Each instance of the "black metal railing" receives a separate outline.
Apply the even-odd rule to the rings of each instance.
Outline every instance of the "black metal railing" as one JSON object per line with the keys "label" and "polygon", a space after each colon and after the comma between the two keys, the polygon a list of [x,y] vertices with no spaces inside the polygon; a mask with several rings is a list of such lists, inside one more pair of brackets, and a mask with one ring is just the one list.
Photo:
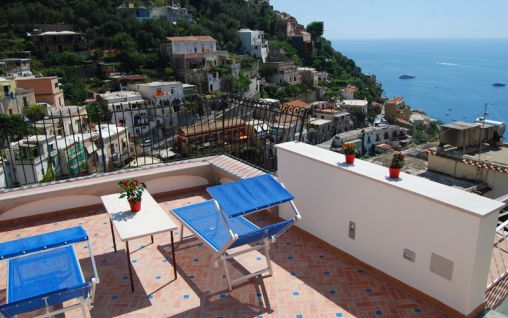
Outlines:
{"label": "black metal railing", "polygon": [[123,103],[121,107],[96,104],[85,107],[65,107],[52,109],[44,119],[34,122],[24,122],[15,129],[0,131],[0,147],[0,188],[9,188],[29,184],[47,182],[141,166],[221,154],[226,154],[271,173],[276,173],[276,157],[275,144],[288,141],[301,139],[307,111],[299,108],[293,109],[262,101],[229,96],[212,99],[195,99],[179,103],[156,106],[150,103],[138,104]]}

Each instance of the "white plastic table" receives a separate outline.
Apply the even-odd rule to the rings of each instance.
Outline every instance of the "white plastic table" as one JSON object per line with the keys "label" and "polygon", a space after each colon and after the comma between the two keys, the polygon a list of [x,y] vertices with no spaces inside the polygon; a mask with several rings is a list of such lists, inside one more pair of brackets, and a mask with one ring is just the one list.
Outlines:
{"label": "white plastic table", "polygon": [[153,244],[153,235],[170,231],[174,274],[176,280],[177,279],[176,262],[173,231],[177,229],[176,225],[168,215],[159,205],[147,191],[143,191],[140,212],[131,212],[129,204],[126,198],[120,199],[119,193],[104,196],[100,197],[110,217],[110,225],[115,253],[117,250],[114,229],[115,229],[122,242],[125,242],[131,288],[134,292],[134,284],[132,278],[132,267],[129,249],[129,241],[140,238],[150,236]]}

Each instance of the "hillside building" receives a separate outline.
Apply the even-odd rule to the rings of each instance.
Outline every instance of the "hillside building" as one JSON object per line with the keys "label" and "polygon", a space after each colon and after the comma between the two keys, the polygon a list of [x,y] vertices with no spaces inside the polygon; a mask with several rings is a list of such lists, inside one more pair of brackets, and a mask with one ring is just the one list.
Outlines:
{"label": "hillside building", "polygon": [[50,76],[48,77],[38,77],[20,78],[16,78],[16,87],[21,88],[28,89],[28,90],[32,89],[35,95],[35,99],[37,103],[46,103],[51,105],[55,107],[61,107],[65,106],[64,93],[60,88],[58,77],[54,76]]}
{"label": "hillside building", "polygon": [[256,58],[260,58],[264,64],[267,62],[269,51],[268,41],[265,39],[263,31],[246,29],[242,29],[238,31],[239,38],[242,44],[242,49],[248,54]]}
{"label": "hillside building", "polygon": [[123,16],[131,16],[136,18],[139,20],[162,19],[166,20],[172,24],[176,24],[180,22],[186,22],[190,23],[193,19],[192,15],[188,12],[187,8],[180,7],[179,5],[175,4],[157,7],[141,6],[137,6],[132,2],[125,4],[125,3],[117,8],[117,12]]}
{"label": "hillside building", "polygon": [[37,31],[28,34],[28,36],[36,48],[46,53],[54,53],[73,52],[84,56],[85,58],[89,56],[85,38],[83,33],[66,30],[67,31],[51,31],[41,32]]}

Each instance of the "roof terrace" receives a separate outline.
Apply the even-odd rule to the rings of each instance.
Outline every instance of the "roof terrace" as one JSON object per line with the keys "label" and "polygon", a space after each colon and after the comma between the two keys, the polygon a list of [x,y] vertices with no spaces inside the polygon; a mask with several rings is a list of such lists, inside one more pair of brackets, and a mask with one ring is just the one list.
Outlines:
{"label": "roof terrace", "polygon": [[[254,279],[228,292],[223,269],[211,266],[212,252],[185,231],[183,243],[176,248],[178,278],[173,280],[169,234],[156,235],[153,245],[149,238],[131,241],[131,254],[136,292],[130,292],[125,250],[113,251],[108,215],[100,204],[99,196],[116,192],[116,181],[129,177],[138,177],[147,183],[149,191],[165,211],[210,199],[204,190],[207,186],[262,174],[260,170],[227,156],[214,156],[117,172],[97,177],[8,192],[0,196],[1,242],[80,225],[88,231],[101,278],[91,317],[378,317],[427,317],[464,316],[483,308],[486,282],[493,236],[490,225],[495,226],[496,213],[504,204],[442,186],[413,176],[403,175],[401,180],[387,180],[379,166],[360,161],[351,167],[336,163],[343,161],[341,155],[300,143],[286,143],[279,147],[279,178],[294,195],[304,217],[299,228],[293,228],[275,243],[270,253],[274,268],[273,276]],[[239,257],[232,268],[233,276],[256,270],[265,258],[258,252]],[[454,262],[451,279],[444,278],[428,269],[432,250]],[[249,218],[253,223],[262,224],[272,223],[277,216],[267,211]],[[88,254],[84,243],[77,251],[87,276],[93,271],[86,261]],[[5,300],[5,263],[0,267],[0,299]],[[348,238],[348,223],[345,219],[355,220],[357,229],[355,241]],[[416,254],[414,262],[403,258],[403,247],[411,248]],[[448,228],[449,222],[460,223],[456,231]],[[77,311],[68,313],[69,318],[78,315]],[[282,217],[287,211],[283,208],[279,212]]]}
{"label": "roof terrace", "polygon": [[[507,294],[506,282],[507,262],[501,246],[506,243],[505,229],[496,228],[499,211],[504,207],[504,203],[455,189],[418,177],[402,173],[399,179],[389,179],[386,168],[360,160],[351,165],[345,164],[343,155],[299,142],[276,144],[277,160],[260,160],[250,152],[241,160],[233,158],[234,153],[188,158],[178,161],[94,174],[43,184],[28,185],[0,192],[0,243],[82,224],[89,235],[101,280],[98,286],[92,317],[435,317],[473,317],[500,302]],[[215,268],[211,262],[213,253],[185,230],[183,242],[175,247],[178,279],[174,280],[169,234],[157,234],[152,244],[149,238],[130,241],[135,293],[130,290],[125,250],[117,239],[118,252],[114,253],[108,215],[101,203],[101,196],[119,192],[117,182],[129,178],[138,178],[146,183],[150,193],[165,211],[210,199],[205,190],[208,187],[262,174],[262,163],[276,171],[278,179],[294,196],[303,219],[274,243],[269,254],[273,264],[273,275],[250,280],[229,292],[222,267]],[[234,278],[263,266],[264,256],[256,251],[236,258],[230,269]],[[286,203],[278,209],[248,216],[251,222],[262,225],[274,222],[280,217],[288,219],[289,207]],[[76,249],[86,277],[92,275],[85,244]],[[0,262],[0,302],[5,302],[5,262]],[[67,313],[69,317],[80,316],[80,311]],[[263,157],[275,150],[270,148]]]}

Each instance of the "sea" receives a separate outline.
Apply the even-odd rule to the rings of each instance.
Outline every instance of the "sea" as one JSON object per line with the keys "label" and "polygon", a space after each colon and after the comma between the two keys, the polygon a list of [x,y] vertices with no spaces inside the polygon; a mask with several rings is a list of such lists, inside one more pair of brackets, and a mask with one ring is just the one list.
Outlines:
{"label": "sea", "polygon": [[[397,96],[404,97],[411,108],[424,110],[430,116],[446,123],[454,121],[473,121],[479,117],[483,117],[487,105],[487,119],[508,123],[508,39],[478,39],[398,40],[338,40],[332,41],[334,48],[355,61],[365,74],[373,74],[384,89],[384,95],[389,98]],[[414,79],[399,79],[400,74],[414,74]],[[492,87],[495,82],[506,83],[507,87]],[[505,133],[504,140],[508,140],[508,133]]]}

